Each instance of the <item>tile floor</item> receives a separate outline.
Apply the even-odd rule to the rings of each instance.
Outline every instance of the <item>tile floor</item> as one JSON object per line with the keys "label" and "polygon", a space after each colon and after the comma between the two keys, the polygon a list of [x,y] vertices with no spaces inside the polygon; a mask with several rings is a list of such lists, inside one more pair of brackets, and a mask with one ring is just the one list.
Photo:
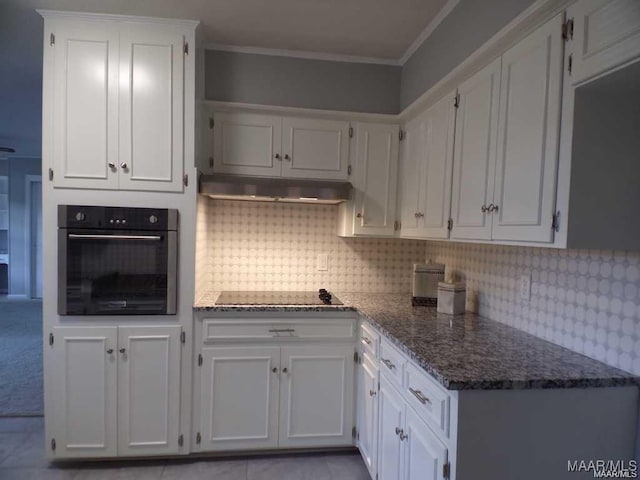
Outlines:
{"label": "tile floor", "polygon": [[43,419],[39,417],[24,417],[20,418],[0,418],[0,480],[154,480],[158,479],[167,480],[371,480],[359,455],[355,453],[309,454],[223,459],[194,459],[88,463],[75,463],[61,466],[49,464],[44,457],[44,444]]}

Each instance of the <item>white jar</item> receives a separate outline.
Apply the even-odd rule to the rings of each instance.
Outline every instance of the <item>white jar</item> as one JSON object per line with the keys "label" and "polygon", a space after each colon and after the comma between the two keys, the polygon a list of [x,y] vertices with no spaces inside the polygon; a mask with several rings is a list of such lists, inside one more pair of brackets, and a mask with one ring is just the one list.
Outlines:
{"label": "white jar", "polygon": [[466,288],[465,283],[452,283],[438,282],[438,291],[437,312],[453,315],[461,314],[465,312],[466,304]]}

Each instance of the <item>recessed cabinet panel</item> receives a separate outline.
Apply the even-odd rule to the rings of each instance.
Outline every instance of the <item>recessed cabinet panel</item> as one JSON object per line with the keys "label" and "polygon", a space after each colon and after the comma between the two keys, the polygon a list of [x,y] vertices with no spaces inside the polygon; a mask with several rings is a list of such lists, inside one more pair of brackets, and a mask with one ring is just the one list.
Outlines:
{"label": "recessed cabinet panel", "polygon": [[354,372],[353,347],[349,345],[343,346],[322,346],[282,347],[281,358],[280,410],[279,447],[330,446],[351,445],[352,412]]}
{"label": "recessed cabinet panel", "polygon": [[295,118],[283,118],[283,153],[282,176],[296,178],[309,178],[339,180],[346,180],[348,176],[347,172],[349,148],[349,122]]}
{"label": "recessed cabinet panel", "polygon": [[403,462],[402,461],[402,447],[399,434],[404,425],[404,418],[405,402],[401,395],[395,389],[383,376],[380,380],[379,403],[379,431],[378,470],[379,480],[404,480],[402,473]]}
{"label": "recessed cabinet panel", "polygon": [[397,125],[359,123],[357,129],[357,153],[358,177],[355,208],[356,216],[354,231],[355,235],[393,235],[395,218],[398,157],[398,137],[399,129]]}
{"label": "recessed cabinet panel", "polygon": [[358,428],[357,426],[358,437],[357,441],[361,456],[370,473],[372,478],[376,477],[378,437],[377,433],[378,427],[378,387],[379,371],[374,361],[367,355],[363,353],[361,363],[358,370]]}
{"label": "recessed cabinet panel", "polygon": [[120,389],[119,396],[118,451],[119,455],[133,455],[177,453],[179,448],[178,444],[180,403],[180,337],[181,328],[177,326],[154,326],[152,327],[119,327],[118,356],[119,354],[118,373]]}
{"label": "recessed cabinet panel", "polygon": [[460,97],[456,123],[452,210],[453,225],[452,238],[463,239],[491,239],[491,213],[484,210],[492,204],[493,200],[500,78],[501,59],[497,59],[461,85],[458,90]]}
{"label": "recessed cabinet panel", "polygon": [[[99,25],[68,25],[61,29],[56,38],[53,80],[54,87],[53,110],[53,153],[54,187],[100,188],[118,188],[118,175],[115,166],[117,159],[117,128],[118,122],[117,87],[118,31]],[[109,167],[110,163],[114,165],[113,169]]]}
{"label": "recessed cabinet panel", "polygon": [[580,0],[567,9],[567,18],[573,19],[573,36],[569,45],[572,52],[572,71],[569,78],[574,85],[624,63],[640,55],[640,3],[636,0]]}
{"label": "recessed cabinet panel", "polygon": [[280,372],[280,347],[216,347],[204,349],[201,383],[201,398],[202,450],[231,450],[255,448],[276,448],[278,443],[278,391]]}
{"label": "recessed cabinet panel", "polygon": [[215,113],[214,118],[214,171],[218,173],[240,174],[262,176],[280,176],[282,165],[281,139],[282,127],[282,118],[274,116],[244,113]]}
{"label": "recessed cabinet panel", "polygon": [[184,40],[183,36],[169,32],[159,32],[155,29],[136,26],[127,29],[121,33],[120,76],[121,80],[120,101],[120,188],[135,190],[161,190],[182,191],[183,137],[184,55],[182,51]]}
{"label": "recessed cabinet panel", "polygon": [[492,238],[496,240],[514,240],[548,242],[553,240],[552,218],[555,200],[556,178],[558,154],[562,68],[562,39],[558,33],[561,28],[563,14],[558,16],[504,54],[502,58],[502,71],[496,180],[494,202],[498,210],[494,212]]}
{"label": "recessed cabinet panel", "polygon": [[425,182],[423,170],[425,166],[425,144],[426,128],[424,115],[405,125],[405,136],[402,146],[402,163],[401,220],[401,237],[419,237],[422,233],[419,227],[420,222],[417,214],[424,196],[424,189],[421,185]]}
{"label": "recessed cabinet panel", "polygon": [[54,435],[56,442],[55,458],[108,457],[117,455],[117,413],[116,406],[117,384],[117,327],[56,327],[54,331],[54,339],[52,360],[53,376],[51,401],[53,415]]}

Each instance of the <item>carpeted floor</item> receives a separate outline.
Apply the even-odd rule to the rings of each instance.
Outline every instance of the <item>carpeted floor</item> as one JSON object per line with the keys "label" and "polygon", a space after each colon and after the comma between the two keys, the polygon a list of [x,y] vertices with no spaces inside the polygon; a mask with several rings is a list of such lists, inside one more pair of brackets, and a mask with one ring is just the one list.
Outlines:
{"label": "carpeted floor", "polygon": [[0,416],[30,416],[43,414],[42,351],[42,302],[37,300],[2,300],[0,302]]}

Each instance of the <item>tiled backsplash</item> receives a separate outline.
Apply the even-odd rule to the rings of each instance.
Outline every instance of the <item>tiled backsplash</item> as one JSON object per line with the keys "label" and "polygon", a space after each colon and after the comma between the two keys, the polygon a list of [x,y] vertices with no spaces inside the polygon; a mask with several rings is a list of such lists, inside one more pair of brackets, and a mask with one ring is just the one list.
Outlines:
{"label": "tiled backsplash", "polygon": [[[640,253],[591,250],[565,250],[437,242],[426,242],[426,258],[443,263],[467,282],[467,308],[489,318],[505,323],[609,364],[640,375]],[[528,302],[520,299],[519,280],[522,274],[531,274],[531,296]]]}
{"label": "tiled backsplash", "polygon": [[[407,292],[411,290],[412,263],[424,260],[425,242],[419,241],[351,238],[337,237],[337,207],[329,205],[311,205],[261,202],[229,201],[207,199],[208,237],[207,258],[209,262],[209,289],[218,290],[314,290],[322,287],[335,291],[380,292]],[[317,255],[329,254],[329,271],[317,271]]]}

